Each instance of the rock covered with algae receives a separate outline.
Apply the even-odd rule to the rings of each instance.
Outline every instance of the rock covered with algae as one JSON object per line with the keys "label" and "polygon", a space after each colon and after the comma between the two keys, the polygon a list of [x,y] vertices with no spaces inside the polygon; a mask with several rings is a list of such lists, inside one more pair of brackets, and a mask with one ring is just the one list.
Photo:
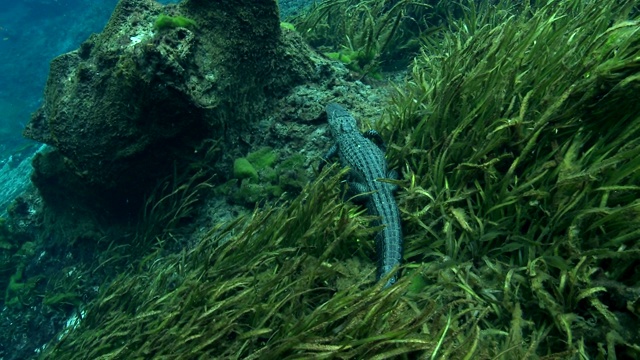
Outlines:
{"label": "rock covered with algae", "polygon": [[[73,183],[76,193],[78,184],[90,184],[92,188],[111,195],[138,193],[153,179],[171,172],[176,156],[188,156],[203,138],[221,137],[225,132],[267,112],[275,96],[283,93],[304,79],[317,78],[309,50],[293,32],[281,32],[276,1],[214,1],[192,0],[176,5],[162,6],[150,0],[121,0],[103,32],[92,36],[76,50],[62,55],[52,61],[43,104],[33,116],[24,133],[26,137],[54,146],[55,150],[36,159],[34,181],[39,188],[50,188],[43,194],[61,192],[50,187]],[[155,21],[162,16],[188,17],[195,25],[158,28]]]}

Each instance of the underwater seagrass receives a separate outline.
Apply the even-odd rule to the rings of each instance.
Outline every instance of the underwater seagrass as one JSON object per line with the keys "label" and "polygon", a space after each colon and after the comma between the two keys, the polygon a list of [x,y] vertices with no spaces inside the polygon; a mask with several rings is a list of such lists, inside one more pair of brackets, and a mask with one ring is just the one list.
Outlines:
{"label": "underwater seagrass", "polygon": [[406,233],[406,261],[420,263],[438,260],[455,270],[456,277],[449,280],[464,288],[473,304],[491,307],[490,316],[482,326],[497,332],[495,342],[513,346],[505,358],[522,358],[558,352],[567,357],[590,358],[626,354],[639,357],[640,339],[631,321],[639,315],[640,295],[640,229],[640,108],[639,95],[640,35],[637,4],[632,1],[608,1],[596,3],[569,0],[551,3],[537,2],[516,7],[516,15],[508,1],[486,7],[469,7],[464,21],[454,22],[453,31],[425,44],[404,87],[399,87],[389,111],[385,138],[390,139],[390,166],[404,168],[408,186],[398,194]]}
{"label": "underwater seagrass", "polygon": [[291,20],[300,34],[313,46],[319,49],[329,58],[343,62],[346,67],[363,77],[368,75],[379,79],[382,70],[399,70],[407,66],[413,56],[419,52],[420,41],[439,29],[443,15],[457,7],[450,2],[430,1],[401,0],[397,1],[372,0],[327,0],[316,3],[303,13]]}
{"label": "underwater seagrass", "polygon": [[183,358],[312,358],[573,359],[639,357],[640,341],[635,324],[640,313],[640,240],[640,82],[640,30],[637,5],[631,1],[608,0],[596,2],[567,0],[547,3],[468,2],[465,17],[456,21],[434,41],[425,41],[406,82],[399,85],[388,109],[384,136],[387,140],[391,168],[403,169],[398,198],[406,241],[404,274],[394,286],[383,290],[382,282],[372,287],[367,243],[374,235],[367,216],[343,199],[338,186],[347,173],[334,169],[324,172],[293,201],[255,210],[252,217],[212,228],[193,249],[145,263],[103,288],[100,297],[86,308],[84,319],[47,348],[45,358],[137,358],[171,356]]}

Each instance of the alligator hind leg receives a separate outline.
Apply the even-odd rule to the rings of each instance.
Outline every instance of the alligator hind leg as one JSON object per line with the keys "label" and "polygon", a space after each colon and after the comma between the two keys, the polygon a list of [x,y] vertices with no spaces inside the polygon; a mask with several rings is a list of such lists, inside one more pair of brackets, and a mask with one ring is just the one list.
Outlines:
{"label": "alligator hind leg", "polygon": [[355,203],[360,204],[365,204],[368,199],[370,195],[369,191],[365,185],[361,183],[353,181],[347,181],[348,187],[346,195]]}
{"label": "alligator hind leg", "polygon": [[[389,170],[387,174],[387,179],[396,180],[400,179],[397,171],[392,169],[393,170]],[[398,190],[398,186],[397,184],[385,183],[385,184],[391,192],[395,192]]]}
{"label": "alligator hind leg", "polygon": [[[398,180],[399,176],[397,171],[393,170],[389,170],[386,175],[386,178],[383,179],[395,180]],[[392,192],[394,192],[398,190],[398,185],[387,182],[382,182],[384,187],[388,189]]]}

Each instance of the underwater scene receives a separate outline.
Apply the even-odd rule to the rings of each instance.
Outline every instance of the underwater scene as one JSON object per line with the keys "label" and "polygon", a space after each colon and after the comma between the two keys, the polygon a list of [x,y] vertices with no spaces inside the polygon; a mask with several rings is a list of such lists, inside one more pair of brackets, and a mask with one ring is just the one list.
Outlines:
{"label": "underwater scene", "polygon": [[233,0],[25,0],[0,4],[0,305],[0,359],[640,359],[640,2],[628,0]]}

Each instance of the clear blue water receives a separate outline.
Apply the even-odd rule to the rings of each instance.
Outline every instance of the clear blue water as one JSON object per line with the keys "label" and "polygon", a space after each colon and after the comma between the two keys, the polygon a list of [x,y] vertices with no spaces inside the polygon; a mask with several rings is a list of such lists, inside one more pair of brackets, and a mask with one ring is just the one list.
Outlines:
{"label": "clear blue water", "polygon": [[[22,129],[29,119],[31,113],[37,109],[41,102],[51,60],[56,56],[75,49],[92,33],[100,32],[108,20],[118,0],[0,0],[0,159],[4,159],[28,141],[21,137]],[[159,1],[165,3],[178,1]]]}

